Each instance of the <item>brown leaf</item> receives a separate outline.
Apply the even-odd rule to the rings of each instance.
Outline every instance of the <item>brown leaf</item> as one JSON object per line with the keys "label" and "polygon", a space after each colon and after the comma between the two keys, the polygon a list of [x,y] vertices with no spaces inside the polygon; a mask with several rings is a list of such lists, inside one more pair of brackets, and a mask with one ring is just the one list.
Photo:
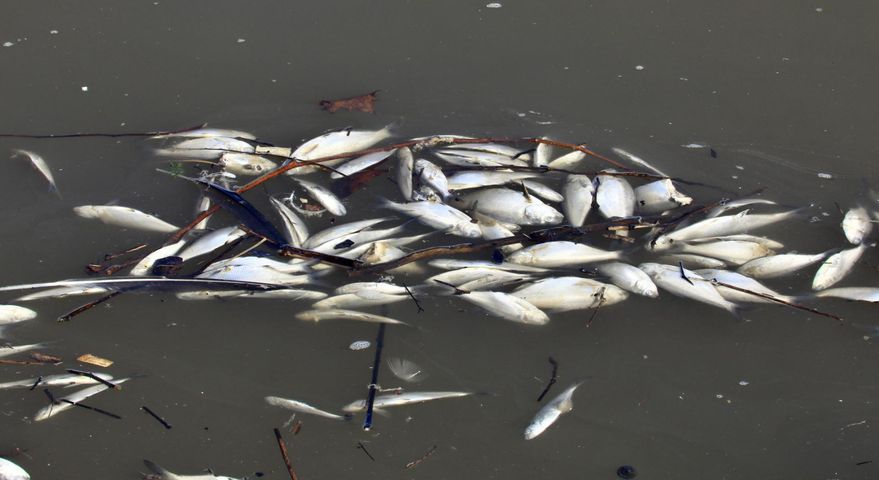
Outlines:
{"label": "brown leaf", "polygon": [[378,90],[370,93],[354,97],[334,100],[320,100],[319,105],[324,109],[331,113],[343,109],[351,111],[356,110],[362,111],[368,113],[374,113],[374,104]]}
{"label": "brown leaf", "polygon": [[34,360],[40,362],[57,364],[62,362],[62,358],[57,356],[38,353],[39,352],[34,352],[36,353],[31,353],[30,357]]}

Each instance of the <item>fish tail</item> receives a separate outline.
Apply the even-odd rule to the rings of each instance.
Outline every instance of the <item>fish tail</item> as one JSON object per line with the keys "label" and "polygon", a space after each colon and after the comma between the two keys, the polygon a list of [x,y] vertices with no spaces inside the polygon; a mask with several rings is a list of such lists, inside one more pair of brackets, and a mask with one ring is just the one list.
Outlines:
{"label": "fish tail", "polygon": [[145,466],[155,474],[160,475],[160,478],[172,478],[173,473],[163,468],[150,460],[144,459],[143,462]]}

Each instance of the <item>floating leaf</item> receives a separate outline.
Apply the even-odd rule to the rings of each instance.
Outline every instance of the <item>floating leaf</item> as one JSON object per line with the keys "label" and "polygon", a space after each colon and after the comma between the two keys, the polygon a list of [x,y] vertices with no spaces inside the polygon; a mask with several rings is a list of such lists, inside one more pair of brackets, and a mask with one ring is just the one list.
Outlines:
{"label": "floating leaf", "polygon": [[319,105],[324,109],[331,113],[343,109],[351,111],[356,110],[368,113],[374,113],[374,104],[378,90],[367,94],[349,98],[332,100],[320,100]]}

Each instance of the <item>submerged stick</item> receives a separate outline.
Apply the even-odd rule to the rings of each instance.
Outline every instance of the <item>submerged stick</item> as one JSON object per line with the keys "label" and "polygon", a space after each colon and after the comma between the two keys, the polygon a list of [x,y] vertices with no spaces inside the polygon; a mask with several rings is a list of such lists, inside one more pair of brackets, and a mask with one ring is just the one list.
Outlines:
{"label": "submerged stick", "polygon": [[62,134],[18,134],[0,133],[0,137],[5,138],[20,138],[43,139],[77,138],[82,137],[106,137],[110,138],[127,137],[146,137],[172,135],[189,132],[203,128],[207,125],[203,123],[199,125],[186,128],[174,131],[135,132],[121,133],[84,133]]}
{"label": "submerged stick", "polygon": [[734,286],[724,282],[719,281],[715,279],[711,279],[711,284],[721,286],[769,300],[778,303],[794,308],[834,319],[841,323],[844,323],[844,319],[836,315],[828,313],[815,309],[783,300],[770,295]]}
{"label": "submerged stick", "polygon": [[299,480],[294,470],[290,459],[288,454],[287,449],[279,429],[274,428],[274,432],[281,454],[286,466],[291,479],[292,480]]}
{"label": "submerged stick", "polygon": [[407,285],[403,284],[404,289],[413,301],[415,304],[417,308],[417,313],[420,313],[425,311],[422,307],[420,303],[416,298]]}
{"label": "submerged stick", "polygon": [[91,378],[103,384],[109,388],[117,390],[121,390],[121,386],[113,383],[109,381],[98,376],[91,372],[78,370],[74,369],[67,369],[66,371],[77,375],[84,376]]}
{"label": "submerged stick", "polygon": [[363,426],[364,431],[369,431],[372,426],[372,422],[374,403],[377,390],[378,374],[381,363],[381,359],[386,323],[380,323],[376,341],[376,348],[371,379],[366,406],[366,414]]}
{"label": "submerged stick", "polygon": [[540,402],[546,395],[549,391],[552,386],[557,382],[557,378],[558,363],[552,356],[547,359],[552,366],[552,370],[551,377],[547,385],[538,397],[537,402]]}
{"label": "submerged stick", "polygon": [[171,429],[172,425],[163,418],[154,412],[147,406],[142,406],[141,409],[151,416],[163,425],[167,429]]}
{"label": "submerged stick", "polygon": [[115,290],[102,297],[99,298],[91,302],[85,304],[65,314],[58,317],[57,322],[65,322],[70,320],[74,317],[90,309],[123,293],[123,290]]}
{"label": "submerged stick", "polygon": [[66,399],[62,399],[59,401],[75,406],[79,407],[109,416],[116,419],[122,419],[122,417],[113,413],[107,411],[99,408],[86,405],[81,403],[75,402]]}
{"label": "submerged stick", "polygon": [[371,455],[363,444],[363,443],[358,441],[358,444],[356,448],[360,449],[373,461],[375,461],[375,458]]}

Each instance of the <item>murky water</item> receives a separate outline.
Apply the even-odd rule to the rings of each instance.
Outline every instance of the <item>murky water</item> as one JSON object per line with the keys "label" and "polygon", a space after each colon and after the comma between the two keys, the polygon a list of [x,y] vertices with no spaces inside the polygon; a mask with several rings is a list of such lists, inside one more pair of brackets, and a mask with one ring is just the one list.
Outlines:
{"label": "murky water", "polygon": [[[866,200],[864,181],[875,183],[879,39],[873,24],[879,9],[874,2],[503,2],[500,9],[487,9],[484,2],[113,2],[6,3],[0,20],[0,52],[1,133],[134,132],[175,129],[201,123],[249,131],[276,145],[294,145],[327,129],[350,125],[372,129],[400,119],[399,138],[441,133],[550,136],[609,152],[611,146],[622,146],[677,176],[744,193],[764,187],[766,196],[789,206],[815,205],[806,218],[764,231],[794,251],[815,252],[845,245],[838,210]],[[551,324],[535,328],[498,320],[452,298],[424,298],[422,314],[410,302],[387,306],[387,314],[418,326],[388,329],[385,354],[413,359],[430,372],[423,389],[478,391],[482,395],[397,409],[363,433],[359,419],[346,423],[299,415],[301,433],[284,432],[299,478],[613,478],[618,465],[633,464],[644,478],[875,478],[879,468],[875,438],[878,346],[850,323],[876,325],[875,307],[828,300],[822,307],[846,318],[846,326],[806,312],[767,306],[752,309],[741,322],[714,308],[664,295],[658,300],[635,298],[603,310],[587,329],[588,311],[553,316]],[[19,446],[27,452],[12,458],[37,478],[138,478],[144,457],[184,474],[210,467],[222,475],[287,479],[272,431],[290,418],[285,411],[264,405],[265,394],[295,398],[332,411],[365,394],[374,351],[348,351],[352,340],[374,340],[376,327],[348,322],[308,324],[292,319],[305,303],[262,301],[184,302],[160,294],[122,296],[63,325],[53,319],[80,303],[70,299],[37,302],[38,319],[10,332],[12,344],[55,341],[45,352],[63,356],[69,369],[81,353],[113,359],[112,375],[145,375],[89,403],[122,416],[121,421],[79,409],[38,424],[28,419],[48,401],[39,391],[0,391],[0,454]],[[62,200],[47,192],[43,180],[22,161],[9,160],[0,179],[2,284],[81,277],[84,265],[139,242],[160,243],[164,237],[105,226],[74,217],[71,206],[113,202],[142,209],[182,225],[192,218],[196,193],[191,186],[153,171],[166,166],[140,138],[2,139],[0,149],[25,148],[41,153],[55,170]],[[535,441],[521,439],[550,373],[549,355],[559,361],[559,381],[552,393],[586,377],[571,412]],[[376,114],[327,113],[317,108],[317,100],[355,95],[381,88]],[[348,201],[351,219],[372,215],[373,194],[393,195],[394,184],[380,179]],[[844,285],[876,285],[878,257],[872,250]],[[2,366],[0,382],[58,372],[62,367]],[[771,284],[787,294],[808,290],[813,269]],[[145,404],[174,424],[169,431],[138,409]],[[725,195],[717,189],[692,190],[700,202]],[[709,142],[718,157],[679,145]],[[436,451],[412,470],[404,466],[437,445]],[[382,386],[397,386],[383,369]],[[269,187],[274,192],[290,187],[280,180]],[[365,444],[374,461],[356,447]]]}

